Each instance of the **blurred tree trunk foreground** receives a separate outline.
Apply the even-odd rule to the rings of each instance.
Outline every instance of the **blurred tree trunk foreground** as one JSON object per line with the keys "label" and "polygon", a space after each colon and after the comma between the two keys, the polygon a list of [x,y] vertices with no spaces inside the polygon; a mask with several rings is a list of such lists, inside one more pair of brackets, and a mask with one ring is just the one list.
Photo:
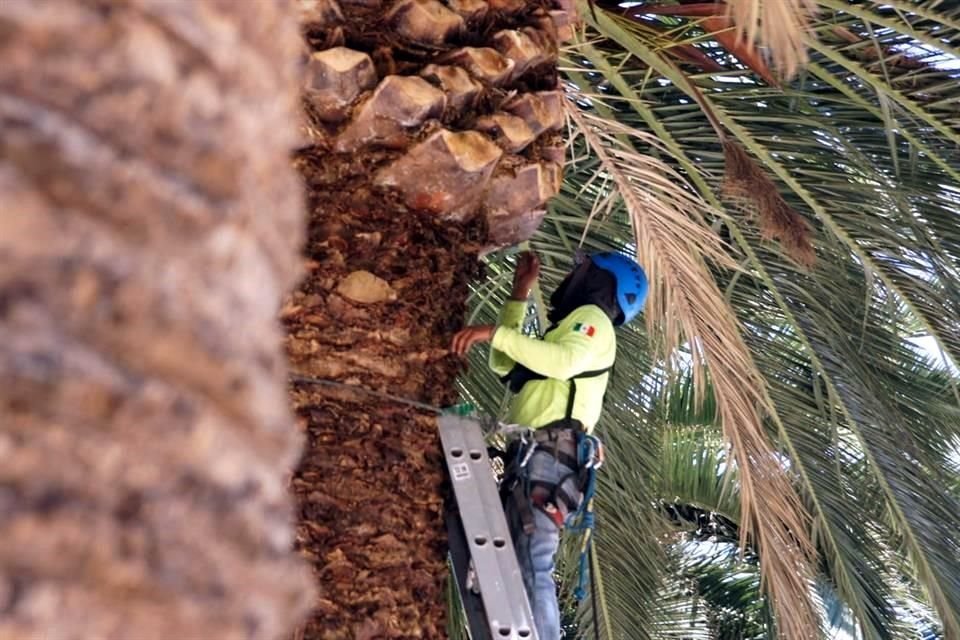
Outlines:
{"label": "blurred tree trunk foreground", "polygon": [[301,41],[289,5],[269,0],[174,1],[1,0],[0,22],[0,394],[0,638],[96,639],[275,638],[295,625],[313,597],[309,577],[292,552],[291,511],[283,473],[294,465],[300,442],[289,413],[276,309],[296,277],[302,236],[302,187],[288,160],[296,135],[296,57]]}

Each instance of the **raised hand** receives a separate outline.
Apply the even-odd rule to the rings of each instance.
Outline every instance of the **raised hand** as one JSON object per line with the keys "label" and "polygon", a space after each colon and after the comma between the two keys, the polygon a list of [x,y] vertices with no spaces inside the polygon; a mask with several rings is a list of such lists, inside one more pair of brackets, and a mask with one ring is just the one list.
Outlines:
{"label": "raised hand", "polygon": [[538,279],[540,267],[540,260],[536,253],[529,251],[524,251],[519,257],[514,275],[513,288],[511,296],[512,299],[525,301],[528,297],[531,289]]}

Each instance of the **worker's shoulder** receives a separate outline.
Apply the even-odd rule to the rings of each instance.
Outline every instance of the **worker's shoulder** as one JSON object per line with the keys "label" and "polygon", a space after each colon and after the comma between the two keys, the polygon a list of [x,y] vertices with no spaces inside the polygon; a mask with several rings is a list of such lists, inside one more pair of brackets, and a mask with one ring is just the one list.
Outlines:
{"label": "worker's shoulder", "polygon": [[564,324],[569,331],[584,333],[591,336],[597,334],[606,334],[612,336],[614,333],[614,327],[608,315],[599,307],[595,305],[584,305],[571,312],[564,320]]}

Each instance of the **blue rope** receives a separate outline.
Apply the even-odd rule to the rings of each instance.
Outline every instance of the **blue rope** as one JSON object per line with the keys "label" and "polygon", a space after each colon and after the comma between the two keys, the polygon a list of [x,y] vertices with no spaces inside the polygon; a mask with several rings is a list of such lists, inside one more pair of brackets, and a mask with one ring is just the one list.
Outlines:
{"label": "blue rope", "polygon": [[574,596],[577,602],[581,602],[586,596],[586,586],[589,573],[589,567],[588,558],[589,550],[592,545],[592,539],[589,539],[586,546],[585,550],[581,552],[578,570],[579,574],[578,583],[574,591]]}
{"label": "blue rope", "polygon": [[[568,515],[565,526],[569,531],[582,532],[584,538],[582,544],[578,570],[579,576],[577,586],[574,591],[574,596],[578,602],[583,600],[586,596],[586,586],[589,573],[588,555],[592,545],[592,532],[595,525],[595,515],[593,509],[593,500],[596,489],[596,470],[592,466],[587,469],[587,477],[580,505],[576,511]],[[586,435],[581,438],[578,447],[578,455],[582,465],[593,459],[600,447],[599,440],[593,436]]]}
{"label": "blue rope", "polygon": [[565,522],[565,529],[576,532],[585,532],[593,529],[595,522],[595,516],[592,506],[592,500],[595,494],[596,474],[593,469],[589,469],[586,485],[581,503],[577,510],[569,514]]}

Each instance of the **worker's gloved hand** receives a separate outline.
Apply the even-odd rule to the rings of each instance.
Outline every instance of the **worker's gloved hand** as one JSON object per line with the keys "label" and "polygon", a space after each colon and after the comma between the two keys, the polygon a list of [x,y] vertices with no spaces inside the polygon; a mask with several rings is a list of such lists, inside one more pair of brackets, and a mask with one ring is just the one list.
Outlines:
{"label": "worker's gloved hand", "polygon": [[540,267],[540,260],[536,253],[530,251],[526,251],[520,254],[515,272],[511,297],[513,300],[526,301],[529,295],[531,289],[538,279]]}
{"label": "worker's gloved hand", "polygon": [[466,354],[473,345],[491,341],[496,328],[496,325],[477,325],[467,327],[458,332],[453,338],[451,350],[458,355],[462,356]]}

